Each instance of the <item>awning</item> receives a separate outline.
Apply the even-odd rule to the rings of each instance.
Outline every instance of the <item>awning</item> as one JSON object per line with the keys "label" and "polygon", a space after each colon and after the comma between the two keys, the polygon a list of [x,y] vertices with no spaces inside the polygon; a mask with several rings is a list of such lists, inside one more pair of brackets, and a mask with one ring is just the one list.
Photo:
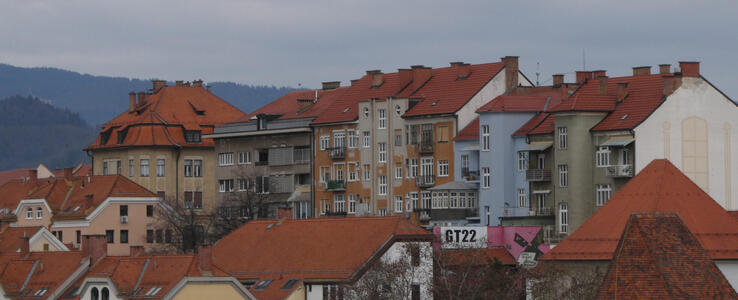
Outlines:
{"label": "awning", "polygon": [[473,145],[470,145],[465,147],[460,150],[462,151],[478,151],[480,150],[480,146],[477,144]]}
{"label": "awning", "polygon": [[550,190],[535,190],[531,193],[536,194],[546,194],[550,193]]}
{"label": "awning", "polygon": [[623,147],[621,146],[626,146],[633,142],[635,140],[631,137],[611,137],[604,142],[599,145],[600,146],[618,146]]}
{"label": "awning", "polygon": [[553,142],[552,141],[549,141],[545,142],[533,142],[529,144],[526,150],[527,151],[542,151],[547,149],[552,146]]}

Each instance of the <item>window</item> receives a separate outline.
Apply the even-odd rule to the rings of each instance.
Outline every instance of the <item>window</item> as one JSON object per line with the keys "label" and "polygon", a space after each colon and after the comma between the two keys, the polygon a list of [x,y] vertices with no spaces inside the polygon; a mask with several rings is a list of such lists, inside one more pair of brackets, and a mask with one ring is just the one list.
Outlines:
{"label": "window", "polygon": [[301,280],[298,279],[289,279],[282,287],[281,289],[286,290],[291,290],[295,285],[297,283]]}
{"label": "window", "polygon": [[255,178],[255,189],[256,193],[263,194],[269,193],[270,189],[270,185],[269,176],[260,176]]}
{"label": "window", "polygon": [[311,161],[312,155],[311,150],[309,146],[303,146],[299,147],[295,147],[293,156],[295,165],[296,164],[305,163],[310,163]]}
{"label": "window", "polygon": [[365,164],[363,168],[364,174],[364,181],[371,181],[371,168],[369,164]]}
{"label": "window", "polygon": [[369,117],[369,112],[370,112],[368,107],[364,107],[363,111],[365,118]]}
{"label": "window", "polygon": [[400,166],[396,166],[395,169],[395,179],[402,179],[402,167]]}
{"label": "window", "polygon": [[158,229],[155,231],[156,235],[156,242],[158,243],[162,243],[163,241],[163,233],[161,229]]}
{"label": "window", "polygon": [[319,175],[320,175],[319,180],[320,183],[328,183],[326,182],[330,181],[330,167],[325,166],[321,166],[319,172],[320,172]]}
{"label": "window", "polygon": [[194,194],[194,208],[197,209],[202,209],[202,192],[198,191],[195,191]]}
{"label": "window", "polygon": [[559,186],[563,188],[568,187],[568,165],[563,164],[558,166],[559,170]]}
{"label": "window", "polygon": [[438,175],[441,177],[445,177],[449,176],[449,161],[445,160],[439,160],[438,163]]}
{"label": "window", "polygon": [[568,233],[568,207],[567,203],[562,202],[561,204],[560,202],[559,213],[559,223],[560,227],[559,229],[560,233]]}
{"label": "window", "polygon": [[165,175],[165,159],[157,159],[157,167],[156,169],[157,177],[164,177]]}
{"label": "window", "polygon": [[537,205],[537,209],[540,211],[544,210],[546,206],[545,204],[546,200],[546,194],[544,193],[539,193],[537,194],[536,195]]}
{"label": "window", "polygon": [[128,230],[120,230],[120,243],[128,243]]}
{"label": "window", "polygon": [[386,110],[384,109],[379,109],[378,112],[378,129],[385,129],[386,127]]}
{"label": "window", "polygon": [[402,196],[395,196],[395,212],[400,213],[403,211],[403,207]]}
{"label": "window", "polygon": [[433,159],[432,157],[424,157],[422,158],[421,159],[421,164],[420,175],[423,176],[431,176],[435,173],[433,172],[434,168]]}
{"label": "window", "polygon": [[232,192],[233,190],[234,185],[233,184],[233,179],[228,179],[224,180],[219,180],[219,192]]}
{"label": "window", "polygon": [[193,208],[193,193],[188,191],[185,191],[184,194],[184,205],[186,209],[190,209]]}
{"label": "window", "polygon": [[344,168],[343,164],[334,164],[335,176],[335,180],[342,181],[344,180]]}
{"label": "window", "polygon": [[610,165],[610,151],[609,147],[598,147],[598,149],[596,152],[596,166],[599,167],[609,167]]}
{"label": "window", "polygon": [[482,187],[485,188],[490,188],[490,170],[488,167],[484,167],[483,169],[482,167],[482,176],[483,180],[482,181]]}
{"label": "window", "polygon": [[134,177],[135,173],[134,174],[135,170],[134,164],[135,166],[135,160],[133,159],[129,159],[129,177]]}
{"label": "window", "polygon": [[33,219],[33,208],[29,208],[31,207],[27,208],[26,213],[26,219]]}
{"label": "window", "polygon": [[369,131],[364,131],[362,132],[363,136],[363,147],[365,148],[369,148],[371,143],[371,135]]}
{"label": "window", "polygon": [[438,142],[443,143],[445,143],[449,141],[449,127],[444,125],[438,127]]}
{"label": "window", "polygon": [[630,165],[630,151],[626,148],[624,148],[620,150],[620,161],[619,159],[620,165]]}
{"label": "window", "polygon": [[379,186],[378,195],[387,195],[387,179],[386,175],[379,175],[378,178],[379,183],[378,186]]}
{"label": "window", "polygon": [[596,187],[596,206],[602,206],[608,201],[611,196],[612,192],[611,186],[608,184],[597,184]]}
{"label": "window", "polygon": [[334,212],[344,212],[345,210],[345,194],[335,194],[334,197]]}
{"label": "window", "polygon": [[93,287],[91,290],[91,299],[94,300],[99,300],[99,292],[97,287]]}
{"label": "window", "polygon": [[154,241],[154,230],[150,229],[147,229],[146,234],[146,242],[149,243],[153,243]]}
{"label": "window", "polygon": [[412,211],[417,208],[419,208],[418,203],[418,193],[416,192],[410,192],[412,193],[408,193],[407,202],[406,200],[407,211]]}
{"label": "window", "polygon": [[408,158],[410,159],[406,159],[407,175],[408,178],[413,178],[417,177],[418,173],[418,159],[416,158]]}
{"label": "window", "polygon": [[263,130],[267,129],[267,119],[265,118],[258,118],[257,121],[257,130]]}
{"label": "window", "polygon": [[567,132],[567,127],[558,127],[558,136],[559,134],[558,143],[559,149],[565,149],[568,147]]}
{"label": "window", "polygon": [[230,152],[226,153],[219,153],[218,156],[219,162],[219,166],[224,166],[233,165],[234,162],[233,157],[233,152]]}
{"label": "window", "polygon": [[378,211],[378,215],[381,216],[387,216],[387,209],[385,208],[380,208]]}
{"label": "window", "polygon": [[330,148],[330,136],[328,135],[321,135],[320,138],[320,150],[325,150],[329,148]]}
{"label": "window", "polygon": [[359,144],[359,142],[358,131],[353,130],[349,130],[348,133],[348,148],[358,148]]}
{"label": "window", "polygon": [[409,145],[413,145],[418,144],[418,137],[419,125],[415,124],[416,125],[412,125],[406,126],[406,135],[407,139],[406,143]]}
{"label": "window", "polygon": [[196,177],[202,177],[202,160],[193,160],[193,176]]}
{"label": "window", "polygon": [[105,161],[103,163],[103,175],[109,175],[109,172],[108,163],[109,162]]}
{"label": "window", "polygon": [[418,284],[412,284],[411,296],[411,300],[420,300],[421,298],[420,285]]}
{"label": "window", "polygon": [[398,146],[396,147],[402,146],[402,131],[401,129],[397,129],[396,131],[395,129],[395,135],[394,146]]}
{"label": "window", "polygon": [[387,160],[387,150],[386,143],[378,143],[378,162],[381,163],[385,163]]}
{"label": "window", "polygon": [[[103,175],[120,174],[121,174],[121,161],[119,160],[107,160],[103,162]],[[110,170],[115,166],[115,170]]]}
{"label": "window", "polygon": [[524,151],[520,151],[519,153],[518,151],[518,171],[525,171],[528,167],[528,152]]}
{"label": "window", "polygon": [[354,214],[356,211],[356,202],[359,197],[359,195],[357,194],[351,194],[349,195],[348,204],[348,213],[350,214]]}
{"label": "window", "polygon": [[345,131],[343,130],[333,131],[333,147],[338,148],[343,148],[346,146],[345,139]]}
{"label": "window", "polygon": [[78,245],[81,244],[81,230],[76,230],[76,242]]}
{"label": "window", "polygon": [[114,243],[114,230],[106,230],[106,235],[107,243]]}
{"label": "window", "polygon": [[487,151],[491,150],[490,149],[490,130],[489,125],[483,125],[481,126],[482,136],[482,150]]}
{"label": "window", "polygon": [[470,164],[469,163],[469,155],[462,155],[460,156],[461,160],[461,166],[462,170],[466,170],[466,172],[462,171],[462,173],[464,173],[468,172]]}
{"label": "window", "polygon": [[328,200],[327,199],[323,199],[322,201],[321,199],[321,210],[320,214],[323,215],[329,212],[330,212],[330,204]]}
{"label": "window", "polygon": [[193,175],[193,160],[192,160],[186,159],[188,160],[184,160],[184,176],[187,177],[192,177]]}
{"label": "window", "polygon": [[143,177],[148,177],[149,175],[149,159],[140,159],[140,176]]}
{"label": "window", "polygon": [[349,182],[353,182],[358,181],[359,172],[358,174],[359,164],[356,162],[352,163],[348,163],[347,168],[348,166],[348,180]]}
{"label": "window", "polygon": [[526,189],[522,188],[518,188],[520,189],[517,189],[518,199],[518,207],[528,207],[528,205]]}
{"label": "window", "polygon": [[185,130],[184,134],[185,136],[185,141],[188,143],[200,143],[201,141],[201,131],[197,130]]}
{"label": "window", "polygon": [[242,191],[248,191],[249,187],[249,179],[247,178],[239,178],[238,181],[238,191],[244,192]]}
{"label": "window", "polygon": [[109,300],[110,293],[108,288],[107,287],[103,287],[101,291],[101,300]]}
{"label": "window", "polygon": [[128,205],[121,205],[120,204],[119,209],[120,216],[128,216]]}
{"label": "window", "polygon": [[399,117],[401,115],[402,111],[402,109],[400,105],[396,105],[395,108],[396,113]]}
{"label": "window", "polygon": [[43,209],[41,207],[37,207],[39,208],[36,208],[36,218],[38,219],[42,219],[43,217]]}
{"label": "window", "polygon": [[545,167],[545,154],[538,154],[537,159],[537,168],[540,169],[544,169]]}
{"label": "window", "polygon": [[245,152],[238,152],[238,164],[251,164],[251,158],[250,153],[252,152],[247,151]]}
{"label": "window", "polygon": [[422,208],[426,209],[431,208],[431,192],[429,191],[423,191],[421,192],[421,196]]}
{"label": "window", "polygon": [[458,198],[458,193],[456,192],[450,192],[450,206],[448,207],[454,208],[458,208],[459,203]]}

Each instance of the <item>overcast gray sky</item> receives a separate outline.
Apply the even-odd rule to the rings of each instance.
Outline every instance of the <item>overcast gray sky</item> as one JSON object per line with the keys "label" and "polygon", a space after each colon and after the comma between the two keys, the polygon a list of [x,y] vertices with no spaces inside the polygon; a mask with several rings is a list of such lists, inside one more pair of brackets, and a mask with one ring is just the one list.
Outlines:
{"label": "overcast gray sky", "polygon": [[567,80],[573,80],[573,71],[582,69],[582,50],[586,52],[586,69],[606,69],[610,76],[631,74],[631,67],[643,65],[675,64],[680,60],[700,60],[703,75],[734,99],[738,96],[738,17],[738,1],[691,1],[675,0],[653,1],[540,0],[518,1],[351,1],[186,1],[8,1],[2,0],[0,12],[0,62],[21,66],[52,66],[90,74],[174,80],[232,81],[241,83],[317,87],[321,81],[341,80],[345,84],[370,69],[381,69],[387,72],[417,64],[436,67],[445,66],[451,61],[478,63],[494,61],[505,55],[520,55],[522,71],[533,80],[538,62],[542,84],[550,84],[550,74],[567,73]]}

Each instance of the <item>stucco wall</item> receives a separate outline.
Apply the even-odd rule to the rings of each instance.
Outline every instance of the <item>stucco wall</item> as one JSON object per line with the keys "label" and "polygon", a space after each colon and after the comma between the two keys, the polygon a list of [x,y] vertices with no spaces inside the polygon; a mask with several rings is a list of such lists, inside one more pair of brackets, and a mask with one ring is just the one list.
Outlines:
{"label": "stucco wall", "polygon": [[204,284],[192,283],[185,286],[172,298],[178,300],[189,300],[212,299],[222,299],[226,300],[231,299],[235,300],[240,299],[246,299],[231,284],[221,283],[212,283]]}
{"label": "stucco wall", "polygon": [[505,81],[505,72],[503,69],[494,77],[475,95],[456,113],[458,121],[458,125],[456,133],[465,127],[477,117],[476,110],[496,97],[506,92]]}

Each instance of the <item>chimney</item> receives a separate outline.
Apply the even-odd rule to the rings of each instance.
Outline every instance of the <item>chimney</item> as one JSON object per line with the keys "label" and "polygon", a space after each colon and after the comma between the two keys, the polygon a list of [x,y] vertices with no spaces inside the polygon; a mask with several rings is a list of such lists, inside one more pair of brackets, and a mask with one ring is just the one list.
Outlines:
{"label": "chimney", "polygon": [[681,86],[681,77],[676,76],[672,75],[666,75],[662,77],[664,81],[663,84],[663,96],[667,96],[671,94],[677,89]]}
{"label": "chimney", "polygon": [[195,87],[202,87],[203,85],[203,80],[199,79],[200,80],[195,80],[192,82],[192,86]]}
{"label": "chimney", "polygon": [[411,76],[413,75],[412,70],[408,69],[398,69],[399,86],[401,87],[405,87],[406,86],[411,82],[413,77]]}
{"label": "chimney", "polygon": [[314,99],[297,99],[297,113],[299,113],[303,112],[309,108],[313,103],[314,105]]}
{"label": "chimney", "polygon": [[451,67],[452,67],[456,68],[457,72],[457,80],[460,79],[464,79],[468,77],[470,75],[471,71],[471,66],[472,65],[461,62],[452,62],[450,63]]}
{"label": "chimney", "polygon": [[212,271],[212,245],[203,245],[198,248],[197,254],[198,266],[200,271]]}
{"label": "chimney", "polygon": [[682,77],[699,77],[700,75],[700,67],[699,62],[691,62],[681,61],[679,63],[682,75]]}
{"label": "chimney", "polygon": [[628,82],[620,82],[616,83],[616,102],[622,102],[622,101],[625,97],[627,93]]}
{"label": "chimney", "polygon": [[519,71],[518,64],[518,56],[506,56],[501,59],[505,66],[506,90],[509,91],[518,86],[518,76]]}
{"label": "chimney", "polygon": [[138,95],[138,104],[136,105],[140,106],[144,105],[146,102],[146,98],[147,96],[145,92],[139,92]]}
{"label": "chimney", "polygon": [[639,67],[633,67],[633,76],[648,75],[652,74],[651,73],[651,66],[641,66]]}
{"label": "chimney", "polygon": [[599,85],[599,93],[603,95],[606,95],[607,93],[608,77],[606,76],[600,76],[598,77],[597,77]]}
{"label": "chimney", "polygon": [[370,76],[372,81],[371,87],[378,87],[382,85],[384,80],[383,76],[384,74],[379,70],[370,70],[366,71],[366,74]]}
{"label": "chimney", "polygon": [[339,88],[340,86],[340,81],[333,81],[329,82],[322,82],[322,89],[325,90],[334,90]]}
{"label": "chimney", "polygon": [[360,79],[352,79],[354,80],[350,80],[351,87],[352,86],[356,84],[356,83],[360,81]]}
{"label": "chimney", "polygon": [[184,84],[183,80],[177,80],[176,82],[175,80],[175,84],[177,87],[181,87],[185,85]]}
{"label": "chimney", "polygon": [[662,74],[670,74],[671,72],[671,65],[669,64],[660,64],[659,67],[659,73]]}
{"label": "chimney", "polygon": [[564,82],[564,74],[554,74],[553,77],[553,87],[560,87]]}
{"label": "chimney", "polygon": [[413,92],[416,91],[425,84],[425,82],[429,80],[431,76],[431,68],[420,65],[411,66],[412,76],[412,83],[411,87]]}
{"label": "chimney", "polygon": [[105,234],[97,234],[93,235],[83,235],[82,238],[81,252],[83,257],[90,257],[90,265],[94,264],[107,255],[107,240]]}
{"label": "chimney", "polygon": [[38,171],[35,169],[30,169],[28,173],[29,180],[28,178],[28,180],[31,185],[36,185],[38,182]]}
{"label": "chimney", "polygon": [[137,257],[144,254],[145,252],[144,246],[138,245],[132,246],[134,245],[130,246],[130,257]]}
{"label": "chimney", "polygon": [[64,178],[67,180],[71,180],[72,178],[73,172],[73,168],[71,167],[66,167],[68,168],[64,168]]}
{"label": "chimney", "polygon": [[592,79],[592,72],[588,71],[576,71],[576,83],[581,85],[582,84],[586,81],[590,79]]}
{"label": "chimney", "polygon": [[602,76],[606,76],[606,71],[604,70],[595,70],[597,71],[592,71],[592,78],[598,78]]}
{"label": "chimney", "polygon": [[22,258],[26,258],[30,253],[30,237],[26,236],[25,231],[23,235],[20,239],[21,240],[20,251],[20,255]]}
{"label": "chimney", "polygon": [[136,93],[134,92],[130,92],[129,95],[129,111],[134,111],[137,103],[136,102]]}
{"label": "chimney", "polygon": [[152,87],[153,93],[157,93],[160,89],[166,86],[166,81],[164,80],[152,80]]}

